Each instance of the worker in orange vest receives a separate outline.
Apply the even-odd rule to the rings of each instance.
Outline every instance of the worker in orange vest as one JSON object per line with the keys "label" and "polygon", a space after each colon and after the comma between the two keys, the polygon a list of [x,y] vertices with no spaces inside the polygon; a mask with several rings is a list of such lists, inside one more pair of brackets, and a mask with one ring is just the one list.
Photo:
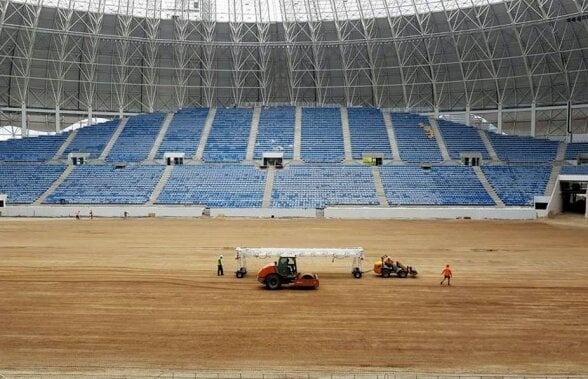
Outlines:
{"label": "worker in orange vest", "polygon": [[452,276],[452,272],[449,265],[446,265],[442,272],[442,273],[444,277],[442,281],[441,280],[440,285],[444,285],[443,284],[447,279],[447,285],[450,286],[450,281]]}

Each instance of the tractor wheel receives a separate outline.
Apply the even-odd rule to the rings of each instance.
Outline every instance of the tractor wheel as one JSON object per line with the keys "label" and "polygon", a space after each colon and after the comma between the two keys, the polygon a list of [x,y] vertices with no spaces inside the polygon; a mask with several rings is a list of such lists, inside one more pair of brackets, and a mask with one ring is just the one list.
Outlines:
{"label": "tractor wheel", "polygon": [[236,272],[236,277],[239,278],[243,278],[244,274],[243,272],[239,270],[239,271]]}
{"label": "tractor wheel", "polygon": [[275,290],[280,288],[281,286],[281,282],[279,276],[275,274],[271,274],[273,275],[269,275],[266,279],[266,287],[270,290]]}
{"label": "tractor wheel", "polygon": [[391,277],[390,276],[390,271],[386,269],[382,270],[382,277],[387,278]]}
{"label": "tractor wheel", "polygon": [[407,276],[407,272],[403,270],[399,270],[401,271],[398,271],[397,276],[398,274],[398,277],[402,278],[406,278]]}
{"label": "tractor wheel", "polygon": [[359,279],[362,277],[362,272],[360,270],[357,270],[353,271],[353,274],[354,278]]}

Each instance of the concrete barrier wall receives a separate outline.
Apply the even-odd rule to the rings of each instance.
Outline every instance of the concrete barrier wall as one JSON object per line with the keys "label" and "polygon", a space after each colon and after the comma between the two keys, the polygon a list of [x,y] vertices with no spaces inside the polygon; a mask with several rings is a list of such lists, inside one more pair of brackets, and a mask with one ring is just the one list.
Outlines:
{"label": "concrete barrier wall", "polygon": [[473,207],[439,208],[411,207],[376,208],[372,207],[344,208],[337,207],[335,208],[325,208],[324,218],[360,219],[456,219],[460,218],[483,219],[526,220],[537,219],[536,211],[532,208],[477,208]]}
{"label": "concrete barrier wall", "polygon": [[95,217],[104,217],[119,218],[123,217],[126,211],[128,217],[149,217],[151,213],[158,217],[201,217],[204,207],[176,207],[154,206],[77,206],[44,206],[8,206],[0,209],[1,215],[9,217],[74,217],[78,210],[81,217],[88,218],[91,209]]}
{"label": "concrete barrier wall", "polygon": [[237,217],[260,218],[316,218],[316,209],[294,209],[272,208],[210,208],[210,216],[215,217]]}

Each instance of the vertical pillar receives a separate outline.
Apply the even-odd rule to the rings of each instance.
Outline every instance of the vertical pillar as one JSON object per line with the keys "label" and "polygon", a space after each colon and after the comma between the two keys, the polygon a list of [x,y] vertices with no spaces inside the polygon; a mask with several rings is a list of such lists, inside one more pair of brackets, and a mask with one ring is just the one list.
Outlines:
{"label": "vertical pillar", "polygon": [[535,137],[536,135],[536,104],[533,100],[531,107],[531,137]]}
{"label": "vertical pillar", "polygon": [[467,126],[470,126],[471,124],[471,119],[470,121],[471,115],[471,108],[469,103],[467,104],[466,105],[465,117],[466,119],[465,121]]}
{"label": "vertical pillar", "polygon": [[93,116],[92,108],[91,105],[88,109],[88,119],[87,124],[88,126],[93,124],[92,118]]}
{"label": "vertical pillar", "polygon": [[61,131],[61,125],[60,112],[60,108],[58,105],[55,110],[55,132],[58,133]]}
{"label": "vertical pillar", "polygon": [[498,106],[497,123],[498,133],[501,134],[502,134],[503,122],[503,109],[502,103],[499,103]]}
{"label": "vertical pillar", "polygon": [[[572,123],[572,116],[571,101],[567,101],[566,114],[566,137],[565,141],[571,143],[573,142]],[[588,123],[588,118],[587,121]]]}
{"label": "vertical pillar", "polygon": [[119,118],[122,120],[124,117],[124,112],[122,107],[120,107],[119,110]]}
{"label": "vertical pillar", "polygon": [[22,101],[21,106],[21,136],[24,137],[28,136],[27,119],[27,114],[26,103]]}
{"label": "vertical pillar", "polygon": [[435,119],[438,119],[440,114],[440,111],[438,106],[435,106],[434,109],[434,115]]}

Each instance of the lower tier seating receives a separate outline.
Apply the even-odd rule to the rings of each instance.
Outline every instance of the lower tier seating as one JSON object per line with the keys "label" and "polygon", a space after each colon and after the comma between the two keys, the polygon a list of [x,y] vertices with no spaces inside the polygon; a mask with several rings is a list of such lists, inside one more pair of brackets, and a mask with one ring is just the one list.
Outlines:
{"label": "lower tier seating", "polygon": [[552,170],[552,166],[482,166],[482,169],[489,182],[495,190],[497,194],[506,206],[533,206],[534,196],[543,196]]}
{"label": "lower tier seating", "polygon": [[65,169],[65,165],[58,165],[38,164],[14,164],[0,165],[0,194],[7,194],[7,204],[28,204],[32,203],[48,189],[54,181],[58,179]]}

